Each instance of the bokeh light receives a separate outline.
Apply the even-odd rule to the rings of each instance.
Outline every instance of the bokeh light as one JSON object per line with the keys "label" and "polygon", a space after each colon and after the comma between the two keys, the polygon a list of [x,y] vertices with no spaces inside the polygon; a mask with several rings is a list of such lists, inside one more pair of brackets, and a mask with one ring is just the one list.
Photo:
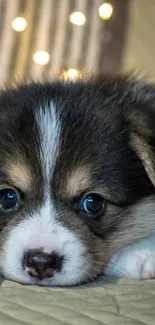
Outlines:
{"label": "bokeh light", "polygon": [[110,19],[113,13],[113,6],[109,3],[106,3],[102,4],[99,8],[99,14],[100,18],[104,19],[102,20],[106,20]]}
{"label": "bokeh light", "polygon": [[69,17],[69,21],[73,24],[78,25],[76,26],[81,26],[85,24],[86,23],[86,19],[85,15],[81,12],[73,12]]}
{"label": "bokeh light", "polygon": [[33,58],[34,62],[39,65],[46,65],[49,61],[50,57],[47,51],[38,51],[34,53]]}
{"label": "bokeh light", "polygon": [[19,17],[15,18],[12,22],[12,27],[15,31],[20,32],[24,30],[26,28],[27,24],[26,20],[22,17]]}

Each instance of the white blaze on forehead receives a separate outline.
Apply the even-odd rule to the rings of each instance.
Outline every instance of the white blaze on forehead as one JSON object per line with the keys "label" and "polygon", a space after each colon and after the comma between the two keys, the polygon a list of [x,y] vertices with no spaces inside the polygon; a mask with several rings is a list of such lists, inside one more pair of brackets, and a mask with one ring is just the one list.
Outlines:
{"label": "white blaze on forehead", "polygon": [[43,169],[44,177],[46,180],[46,182],[50,182],[51,177],[55,166],[56,159],[58,155],[59,149],[60,134],[61,126],[60,120],[56,108],[55,104],[51,101],[50,104],[45,105],[44,107],[40,107],[36,115],[36,119],[40,135],[40,146],[41,162]]}

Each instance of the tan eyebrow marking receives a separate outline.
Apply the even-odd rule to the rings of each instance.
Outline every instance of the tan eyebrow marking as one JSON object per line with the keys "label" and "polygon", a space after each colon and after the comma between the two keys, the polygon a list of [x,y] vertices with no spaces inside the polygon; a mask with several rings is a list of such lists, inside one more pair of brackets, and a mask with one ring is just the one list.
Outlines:
{"label": "tan eyebrow marking", "polygon": [[72,172],[67,181],[67,194],[72,197],[79,195],[79,193],[83,192],[86,190],[87,190],[91,183],[91,179],[90,175],[89,166],[88,168],[84,167],[79,168],[73,171]]}
{"label": "tan eyebrow marking", "polygon": [[12,163],[8,165],[10,166],[5,168],[5,172],[7,173],[9,179],[15,187],[19,188],[22,190],[26,191],[30,189],[32,181],[32,178],[31,173],[27,166],[22,163],[16,162],[18,163],[12,162]]}

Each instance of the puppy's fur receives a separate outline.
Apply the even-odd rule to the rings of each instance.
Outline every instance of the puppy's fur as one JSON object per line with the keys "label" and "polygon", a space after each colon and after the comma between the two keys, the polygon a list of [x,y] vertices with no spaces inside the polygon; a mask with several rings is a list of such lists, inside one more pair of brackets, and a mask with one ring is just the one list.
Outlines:
{"label": "puppy's fur", "polygon": [[[104,272],[108,272],[106,266],[117,251],[136,241],[155,234],[155,174],[154,170],[155,120],[155,87],[127,77],[106,77],[90,80],[85,80],[73,82],[59,81],[41,84],[36,83],[20,86],[14,89],[1,92],[0,97],[0,190],[7,187],[14,188],[19,193],[20,203],[18,207],[9,213],[5,213],[0,208],[0,265],[2,274],[6,277],[22,283],[44,285],[70,285],[79,283],[93,278]],[[55,272],[51,278],[39,279],[28,274],[22,263],[25,252],[32,249],[43,250],[46,254],[54,251],[63,256],[63,265],[60,272]],[[97,193],[105,199],[105,210],[99,218],[92,218],[81,211],[79,207],[81,198],[88,193]],[[115,257],[111,262],[116,263]]]}

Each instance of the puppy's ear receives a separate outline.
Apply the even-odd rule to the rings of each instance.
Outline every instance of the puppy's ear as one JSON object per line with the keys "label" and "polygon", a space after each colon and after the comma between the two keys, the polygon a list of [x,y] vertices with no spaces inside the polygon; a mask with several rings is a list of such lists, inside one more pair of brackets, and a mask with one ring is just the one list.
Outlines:
{"label": "puppy's ear", "polygon": [[131,144],[133,148],[136,152],[137,156],[140,158],[145,169],[153,185],[155,186],[155,146],[151,144],[150,145],[150,141],[136,132],[132,132],[131,135]]}
{"label": "puppy's ear", "polygon": [[[137,155],[141,160],[146,171],[150,179],[155,187],[155,85],[143,84],[139,82],[132,88],[132,104],[130,108],[127,113],[127,117],[130,124],[130,138],[131,144]],[[137,86],[137,91],[135,90]]]}

